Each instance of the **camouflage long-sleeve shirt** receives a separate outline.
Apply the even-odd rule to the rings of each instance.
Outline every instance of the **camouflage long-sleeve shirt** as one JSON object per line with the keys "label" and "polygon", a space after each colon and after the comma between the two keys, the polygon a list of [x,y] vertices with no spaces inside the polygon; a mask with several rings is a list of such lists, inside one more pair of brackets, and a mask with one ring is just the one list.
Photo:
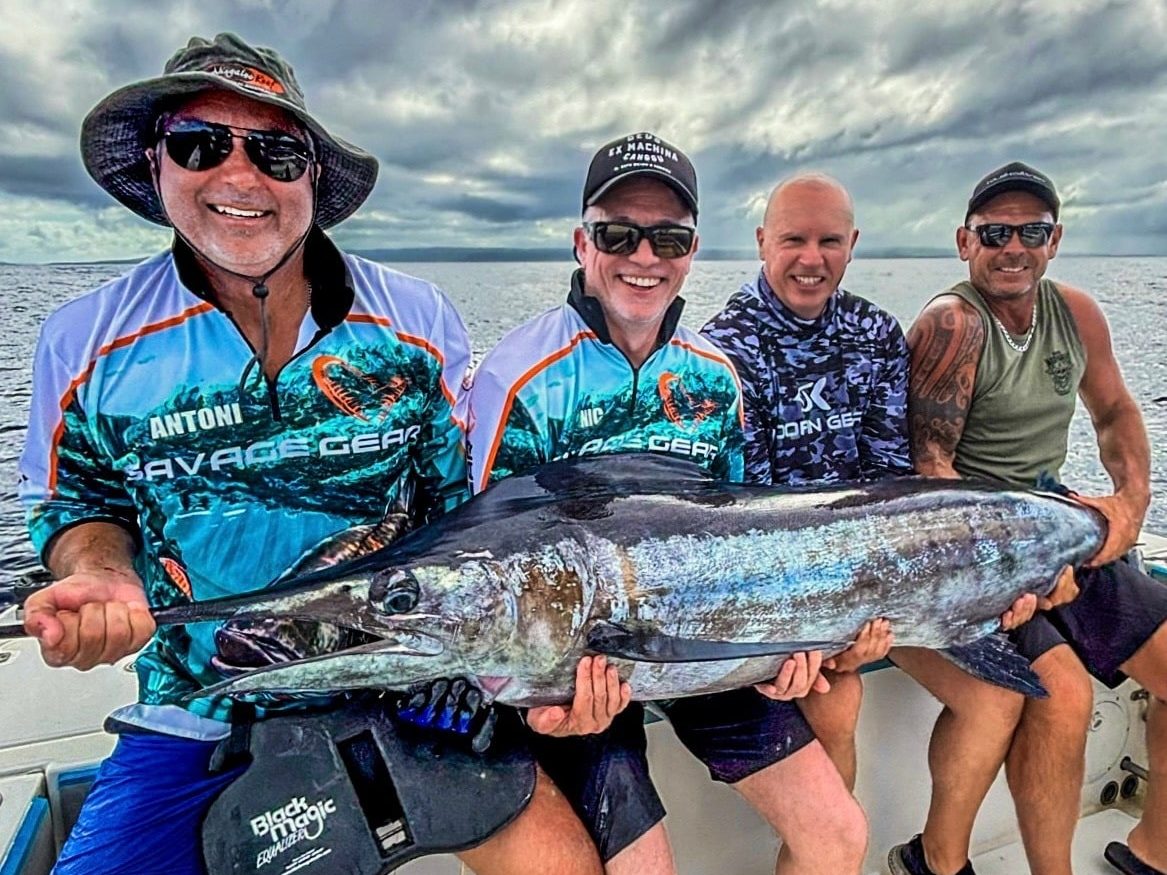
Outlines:
{"label": "camouflage long-sleeve shirt", "polygon": [[781,304],[761,273],[757,281],[745,284],[701,331],[733,360],[742,383],[746,442],[745,454],[746,478],[749,482],[791,484],[867,479],[911,473],[906,414],[908,351],[898,320],[869,301],[839,288],[818,319],[802,320]]}

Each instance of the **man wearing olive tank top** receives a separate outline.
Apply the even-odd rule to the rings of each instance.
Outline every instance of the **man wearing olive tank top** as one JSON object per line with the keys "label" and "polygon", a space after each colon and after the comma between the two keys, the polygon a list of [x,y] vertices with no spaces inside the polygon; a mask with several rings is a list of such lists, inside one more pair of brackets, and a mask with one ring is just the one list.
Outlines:
{"label": "man wearing olive tank top", "polygon": [[[1056,477],[1064,459],[1076,394],[1091,414],[1101,461],[1113,483],[1113,495],[1079,499],[1105,515],[1109,531],[1104,545],[1074,580],[1068,576],[1034,618],[1011,634],[1020,651],[1029,658],[1050,695],[1047,700],[1027,699],[1004,762],[1032,875],[1071,875],[1071,842],[1078,815],[1084,770],[1085,738],[1094,700],[1090,674],[1112,688],[1130,676],[1151,693],[1146,729],[1150,776],[1143,817],[1124,842],[1111,842],[1104,854],[1116,870],[1131,875],[1163,875],[1167,868],[1167,588],[1120,560],[1135,544],[1149,501],[1149,447],[1139,409],[1123,382],[1102,311],[1086,292],[1042,277],[1061,240],[1060,201],[1049,177],[1017,161],[990,173],[975,188],[955,239],[961,259],[969,264],[969,279],[930,300],[908,333],[911,361],[909,418],[914,465],[922,475],[990,477],[1014,486],[1032,486],[1040,474]],[[947,813],[934,800],[923,834],[892,850],[888,865],[896,875],[971,875],[971,863],[946,845],[940,824]],[[946,764],[962,762],[962,744],[938,726],[930,752],[935,786],[944,784]]]}

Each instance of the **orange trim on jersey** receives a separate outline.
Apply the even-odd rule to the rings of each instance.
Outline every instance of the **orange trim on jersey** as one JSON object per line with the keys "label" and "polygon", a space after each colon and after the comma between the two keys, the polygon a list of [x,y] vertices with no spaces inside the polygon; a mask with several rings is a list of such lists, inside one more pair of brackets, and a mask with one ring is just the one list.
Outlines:
{"label": "orange trim on jersey", "polygon": [[208,302],[203,302],[167,319],[147,325],[137,331],[114,340],[102,346],[83,372],[72,381],[60,401],[61,419],[54,431],[50,447],[48,491],[50,495],[55,492],[57,479],[57,448],[64,431],[64,412],[72,402],[78,387],[89,379],[99,359],[120,348],[127,346],[142,337],[170,328],[198,315],[213,310],[214,306]]}
{"label": "orange trim on jersey", "polygon": [[515,398],[522,387],[540,372],[568,355],[584,339],[596,339],[597,335],[589,329],[578,333],[562,348],[544,358],[528,369],[510,388],[498,421],[499,426],[491,446],[483,472],[483,478],[478,491],[484,489],[489,480],[489,473],[493,468],[507,419],[512,408]]}
{"label": "orange trim on jersey", "polygon": [[401,341],[420,347],[433,356],[439,363],[441,370],[439,377],[439,385],[443,394],[451,408],[451,414],[456,403],[456,399],[443,378],[445,371],[445,364],[444,357],[440,350],[424,338],[406,334],[398,331],[397,336]]}
{"label": "orange trim on jersey", "polygon": [[345,321],[369,323],[388,327],[392,327],[392,322],[388,317],[378,316],[371,314],[355,314],[351,312],[345,316]]}
{"label": "orange trim on jersey", "polygon": [[717,353],[705,350],[680,340],[674,339],[669,342],[693,353],[725,365],[729,369],[739,393],[739,407],[738,416],[740,424],[744,427],[744,396],[741,382],[730,359],[722,353]]}

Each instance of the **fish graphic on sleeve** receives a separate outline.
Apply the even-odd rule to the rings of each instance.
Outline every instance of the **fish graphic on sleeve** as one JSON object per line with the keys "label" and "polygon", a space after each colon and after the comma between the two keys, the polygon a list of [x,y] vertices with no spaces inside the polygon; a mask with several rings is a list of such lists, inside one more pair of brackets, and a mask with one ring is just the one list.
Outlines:
{"label": "fish graphic on sleeve", "polygon": [[[228,678],[256,668],[340,651],[359,643],[351,630],[285,617],[231,620],[215,631],[216,654],[211,657],[211,666]],[[391,493],[396,496],[387,506],[383,517],[374,523],[350,527],[323,540],[309,549],[271,584],[275,586],[302,575],[341,564],[384,548],[410,530],[413,520],[410,512],[416,494],[413,477],[402,476]]]}

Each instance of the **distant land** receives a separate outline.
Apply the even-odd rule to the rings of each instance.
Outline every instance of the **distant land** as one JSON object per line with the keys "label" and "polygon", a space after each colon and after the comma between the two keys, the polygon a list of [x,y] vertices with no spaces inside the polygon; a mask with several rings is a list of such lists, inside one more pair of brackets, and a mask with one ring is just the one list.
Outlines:
{"label": "distant land", "polygon": [[[378,262],[396,263],[441,262],[572,262],[571,247],[553,248],[466,247],[398,247],[400,248],[348,249],[344,250]],[[954,258],[954,253],[951,247],[864,247],[861,242],[855,254],[858,260],[869,260],[911,258]],[[699,250],[697,259],[701,261],[757,261],[757,251],[752,248],[711,248]],[[85,261],[70,261],[48,262],[45,266],[64,266],[86,264],[137,264],[154,253],[150,253],[139,257]],[[1114,253],[1062,252],[1063,257],[1161,257],[1154,254]],[[22,266],[30,263],[0,261],[0,266]]]}
{"label": "distant land", "polygon": [[541,262],[572,261],[571,247],[559,248],[455,247],[407,247],[346,250],[352,253],[379,262]]}
{"label": "distant land", "polygon": [[[571,248],[554,249],[536,248],[425,247],[409,248],[391,248],[368,250],[351,250],[356,254],[381,262],[545,262],[572,261]],[[952,257],[950,249],[937,247],[906,247],[904,248],[874,249],[870,252],[860,250],[856,256],[861,258],[909,258]],[[703,248],[698,251],[697,260],[712,261],[757,261],[757,250],[752,248]]]}

